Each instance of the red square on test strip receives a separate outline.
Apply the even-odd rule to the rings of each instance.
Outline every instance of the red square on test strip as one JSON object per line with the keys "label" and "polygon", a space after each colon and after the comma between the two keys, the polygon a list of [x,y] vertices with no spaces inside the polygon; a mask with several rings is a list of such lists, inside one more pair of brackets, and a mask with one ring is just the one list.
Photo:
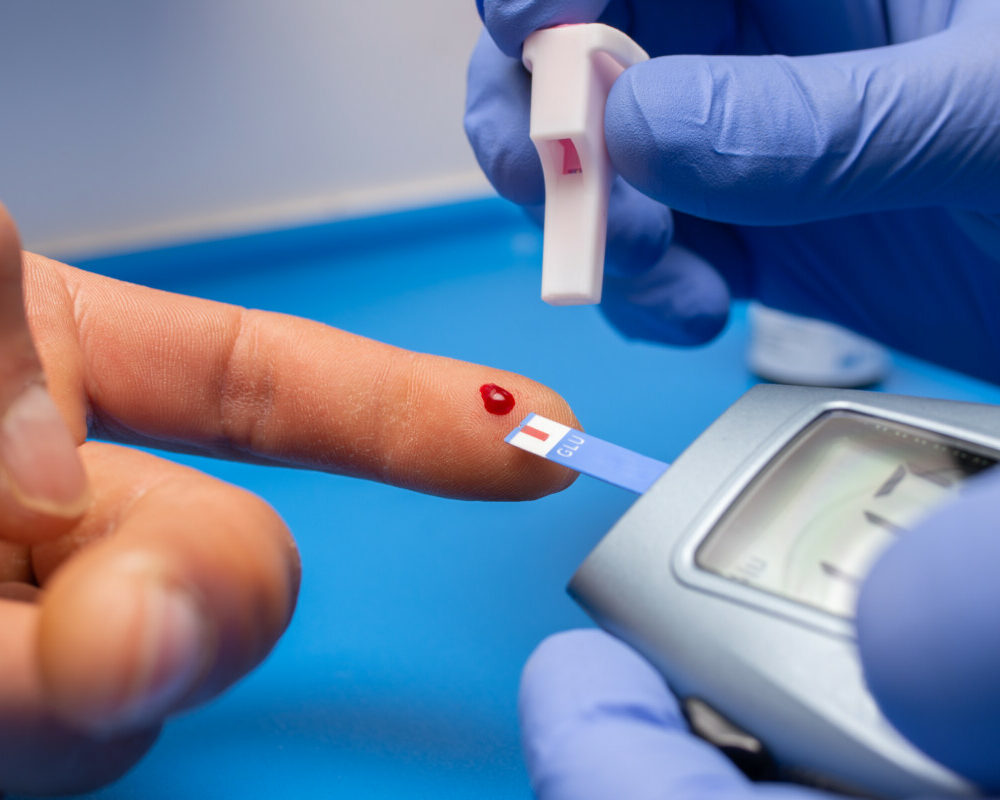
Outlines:
{"label": "red square on test strip", "polygon": [[522,432],[528,435],[543,441],[547,440],[550,434],[527,425],[522,427]]}

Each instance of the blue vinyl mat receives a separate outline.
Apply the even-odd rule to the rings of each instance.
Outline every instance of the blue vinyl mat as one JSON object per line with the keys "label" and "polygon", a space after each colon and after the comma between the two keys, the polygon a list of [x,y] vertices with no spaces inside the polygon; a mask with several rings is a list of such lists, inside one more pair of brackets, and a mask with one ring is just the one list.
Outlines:
{"label": "blue vinyl mat", "polygon": [[[118,783],[88,796],[102,800],[202,798],[465,798],[507,800],[531,797],[519,750],[515,702],[520,668],[536,643],[552,632],[589,623],[565,594],[564,585],[576,566],[632,501],[625,491],[582,478],[564,493],[535,502],[496,504],[444,500],[342,477],[184,457],[178,459],[263,495],[284,516],[300,543],[304,568],[300,603],[289,631],[263,666],[216,701],[171,721],[147,759]],[[551,308],[539,301],[541,233],[500,200],[483,200],[95,260],[81,266],[157,287],[308,317],[400,346],[502,367],[548,383],[568,399],[588,431],[668,462],[754,382],[745,367],[746,313],[738,305],[725,335],[706,347],[684,350],[625,341],[591,308]],[[1000,389],[899,356],[886,391],[997,403]]]}

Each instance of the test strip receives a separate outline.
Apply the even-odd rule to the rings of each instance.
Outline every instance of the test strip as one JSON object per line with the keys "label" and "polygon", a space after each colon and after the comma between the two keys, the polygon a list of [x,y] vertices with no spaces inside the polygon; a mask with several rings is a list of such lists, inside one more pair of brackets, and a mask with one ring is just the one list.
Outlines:
{"label": "test strip", "polygon": [[668,464],[598,438],[532,412],[505,438],[506,442],[526,451],[571,468],[579,472],[640,494],[645,492],[668,468]]}

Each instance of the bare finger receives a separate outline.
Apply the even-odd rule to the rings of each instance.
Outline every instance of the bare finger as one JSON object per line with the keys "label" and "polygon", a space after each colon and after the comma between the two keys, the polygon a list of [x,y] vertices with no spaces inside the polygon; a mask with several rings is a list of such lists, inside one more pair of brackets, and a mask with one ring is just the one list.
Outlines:
{"label": "bare finger", "polygon": [[92,541],[64,563],[56,564],[59,542],[37,548],[36,570],[43,581],[38,655],[47,697],[59,717],[84,730],[111,733],[150,727],[173,711],[211,697],[253,668],[269,651],[289,622],[297,591],[299,566],[295,547],[284,524],[269,506],[249,493],[179,465],[140,452],[102,443],[88,443],[81,449],[95,485],[95,502],[75,535]]}
{"label": "bare finger", "polygon": [[140,759],[154,741],[158,732],[156,728],[99,739],[71,728],[51,714],[39,677],[37,645],[40,610],[31,602],[0,599],[0,712],[0,788],[15,794],[60,794],[90,790],[114,780]]}
{"label": "bare finger", "polygon": [[75,442],[46,389],[42,367],[32,341],[23,306],[21,256],[16,229],[5,208],[0,204],[0,521],[0,537],[22,541],[29,530],[32,536],[50,535],[64,529],[82,513],[87,501],[86,478],[75,451]]}
{"label": "bare finger", "polygon": [[[516,374],[449,359],[410,352],[303,319],[180,296],[103,278],[33,256],[28,262],[37,291],[31,303],[43,329],[72,324],[79,342],[80,371],[88,403],[93,432],[106,438],[260,462],[299,466],[369,478],[441,495],[485,499],[530,499],[564,488],[575,476],[567,469],[516,451],[502,442],[519,418],[531,410],[578,428],[566,402],[549,388]],[[494,414],[485,408],[480,388],[493,384],[505,389],[513,402],[508,414]],[[58,304],[73,297],[73,314],[58,314]]]}

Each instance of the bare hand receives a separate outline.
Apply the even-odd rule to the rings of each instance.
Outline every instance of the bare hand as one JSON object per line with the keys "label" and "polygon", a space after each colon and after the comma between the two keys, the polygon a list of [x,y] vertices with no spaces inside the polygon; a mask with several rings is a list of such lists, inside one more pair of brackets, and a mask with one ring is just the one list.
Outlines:
{"label": "bare hand", "polygon": [[516,420],[485,413],[478,388],[495,381],[515,394],[519,407],[577,425],[565,402],[550,390],[515,374],[392,347],[306,320],[175,295],[96,276],[29,253],[22,258],[13,224],[0,206],[0,790],[45,793],[83,790],[114,779],[142,756],[169,714],[211,698],[259,663],[284,630],[294,607],[299,573],[297,550],[283,522],[265,502],[240,489],[156,456],[87,436],[263,463],[289,465],[363,477],[445,496],[484,499],[527,499],[560,490],[573,481],[570,471],[506,446],[501,441]]}

